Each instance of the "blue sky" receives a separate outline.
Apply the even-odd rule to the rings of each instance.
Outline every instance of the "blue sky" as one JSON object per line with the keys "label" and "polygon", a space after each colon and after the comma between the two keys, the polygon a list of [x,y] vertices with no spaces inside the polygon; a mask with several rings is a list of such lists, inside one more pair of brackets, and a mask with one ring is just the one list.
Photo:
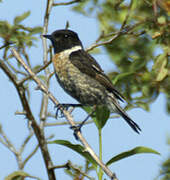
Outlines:
{"label": "blue sky", "polygon": [[[170,128],[170,119],[165,110],[165,97],[161,93],[157,100],[151,106],[151,111],[147,112],[140,109],[134,109],[128,112],[134,121],[139,124],[143,132],[139,135],[133,132],[121,118],[109,120],[103,130],[103,161],[105,162],[115,155],[133,148],[137,146],[146,146],[154,149],[161,153],[161,156],[146,154],[137,155],[120,161],[110,166],[110,169],[115,172],[120,180],[128,179],[133,180],[151,180],[157,176],[162,162],[166,159],[169,151],[166,141]],[[3,72],[0,69],[0,82],[1,86],[0,91],[1,106],[0,111],[1,116],[0,121],[6,134],[15,145],[17,149],[21,146],[20,145],[28,133],[27,128],[27,123],[23,116],[16,116],[13,114],[17,111],[23,111],[17,94],[13,86]],[[89,46],[96,40],[99,35],[98,26],[94,17],[85,17],[75,13],[70,10],[70,6],[67,7],[62,6],[58,7],[54,7],[50,16],[49,33],[53,32],[54,30],[64,28],[67,20],[70,22],[71,29],[77,32],[85,47]],[[32,11],[30,17],[25,20],[24,25],[31,26],[43,25],[43,19],[46,5],[45,1],[35,0],[26,1],[20,0],[11,1],[7,0],[0,4],[0,11],[1,13],[0,20],[8,20],[11,24],[14,17],[28,10]],[[84,164],[84,159],[72,151],[63,147],[55,145],[49,145],[49,149],[55,165],[63,164],[69,160],[78,165]],[[1,160],[0,167],[0,179],[3,179],[7,175],[17,169],[16,161],[12,153],[11,153],[0,143],[0,156]],[[46,172],[40,152],[39,150],[29,162],[24,170],[32,175],[38,176],[44,180],[48,179],[47,178]],[[61,126],[57,127],[48,127],[45,132],[47,136],[54,134],[56,139],[63,139],[68,140],[74,143],[79,143],[74,138],[69,126]],[[97,130],[94,124],[84,126],[82,132],[89,143],[94,149],[97,154],[98,152],[98,137]],[[59,101],[64,103],[72,101],[75,102],[72,98],[65,94],[61,88],[57,83],[54,76],[51,81],[52,85],[50,89]],[[35,116],[38,120],[40,100],[42,95],[40,91],[35,91],[36,85],[31,82],[31,88],[33,92],[30,103]],[[29,49],[32,65],[42,63],[42,44],[40,39],[35,48]],[[115,67],[113,63],[109,61],[107,54],[103,50],[102,54],[94,56],[102,66],[106,73],[110,71]],[[73,114],[76,120],[82,120],[85,114],[82,110],[78,109]],[[65,175],[61,169],[56,171],[57,179],[63,179],[67,180],[71,179],[70,177]],[[29,144],[25,153],[26,156],[36,144],[35,136]],[[51,112],[55,111],[54,106],[50,103]],[[91,176],[96,177],[95,173],[90,173]],[[53,70],[52,66],[49,67]]]}

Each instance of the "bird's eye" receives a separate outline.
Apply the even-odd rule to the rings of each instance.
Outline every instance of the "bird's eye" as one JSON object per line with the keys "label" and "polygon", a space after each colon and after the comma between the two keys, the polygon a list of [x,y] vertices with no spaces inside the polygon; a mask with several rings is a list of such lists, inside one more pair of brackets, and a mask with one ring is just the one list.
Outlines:
{"label": "bird's eye", "polygon": [[70,37],[66,34],[63,36],[66,38]]}

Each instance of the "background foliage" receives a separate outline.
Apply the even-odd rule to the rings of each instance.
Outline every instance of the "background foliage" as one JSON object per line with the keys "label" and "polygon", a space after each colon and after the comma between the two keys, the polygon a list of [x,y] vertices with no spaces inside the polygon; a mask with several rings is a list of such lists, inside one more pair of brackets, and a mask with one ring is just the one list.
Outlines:
{"label": "background foliage", "polygon": [[[104,46],[111,60],[116,64],[117,70],[116,72],[111,72],[110,77],[115,85],[124,92],[124,96],[129,100],[128,108],[140,107],[148,111],[150,103],[154,102],[161,92],[165,94],[167,99],[166,103],[167,111],[170,114],[170,91],[169,87],[170,77],[170,73],[168,70],[170,67],[169,59],[170,33],[170,28],[168,12],[164,8],[160,8],[158,3],[154,6],[158,11],[156,15],[153,8],[154,4],[150,1],[140,1],[134,0],[130,2],[128,1],[112,1],[108,0],[104,1],[93,0],[93,1],[86,0],[72,8],[76,11],[86,16],[90,13],[97,17],[101,33],[103,32],[101,40],[103,41],[111,37],[114,33],[118,31],[123,23],[126,23],[123,30],[125,34],[119,37],[111,43]],[[162,54],[157,55],[157,50],[162,49]]]}

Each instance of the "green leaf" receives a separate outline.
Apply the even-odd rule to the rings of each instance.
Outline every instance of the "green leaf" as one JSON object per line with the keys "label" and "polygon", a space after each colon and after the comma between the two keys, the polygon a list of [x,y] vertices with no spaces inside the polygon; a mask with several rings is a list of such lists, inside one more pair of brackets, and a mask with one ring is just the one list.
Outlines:
{"label": "green leaf", "polygon": [[137,147],[133,149],[122,153],[114,157],[107,162],[106,165],[109,165],[115,162],[128,157],[134,155],[144,153],[150,153],[160,155],[160,153],[150,148],[146,147],[145,147],[139,146],[141,147]]}
{"label": "green leaf", "polygon": [[153,71],[156,76],[156,81],[162,81],[168,74],[168,69],[166,68],[168,61],[167,57],[167,53],[166,52],[163,54],[159,55],[156,59],[156,61],[152,69],[152,73]]}
{"label": "green leaf", "polygon": [[134,58],[133,62],[130,67],[130,71],[136,72],[137,71],[140,69],[141,69],[146,65],[147,61],[145,59],[145,61],[142,59],[137,59],[135,60]]}
{"label": "green leaf", "polygon": [[37,34],[42,33],[43,29],[41,26],[37,26],[37,27],[30,29],[30,33],[33,34]]}
{"label": "green leaf", "polygon": [[38,75],[36,76],[44,82],[46,82],[47,79],[46,76],[42,75]]}
{"label": "green leaf", "polygon": [[102,107],[98,106],[97,105],[96,112],[96,116],[97,117],[93,118],[96,125],[98,129],[102,129],[106,123],[109,118],[110,114],[110,112],[107,107],[103,106]]}
{"label": "green leaf", "polygon": [[89,0],[84,0],[82,1],[80,2],[82,3],[77,3],[72,9],[75,11],[84,15],[87,15],[87,12],[85,11],[85,7],[87,7],[87,2],[88,4]]}
{"label": "green leaf", "polygon": [[166,109],[169,114],[170,112],[170,97],[167,97],[166,102]]}
{"label": "green leaf", "polygon": [[[103,106],[98,106],[97,105],[96,110],[91,116],[91,117],[95,123],[98,129],[102,129],[106,123],[109,118],[110,114],[110,112],[107,107]],[[92,112],[94,110],[90,107],[83,107],[83,108],[88,114]]]}
{"label": "green leaf", "polygon": [[36,65],[32,70],[35,72],[41,68],[43,66],[39,65]]}
{"label": "green leaf", "polygon": [[57,144],[62,145],[71,149],[76,152],[82,156],[90,162],[91,162],[94,167],[97,168],[97,164],[96,162],[91,156],[84,148],[84,147],[78,144],[72,144],[71,142],[64,140],[54,140],[56,141],[51,141],[48,143],[53,144]]}
{"label": "green leaf", "polygon": [[135,73],[136,72],[124,72],[126,73],[122,73],[118,75],[117,75],[113,81],[113,85],[114,84],[118,83],[116,82],[126,77]]}
{"label": "green leaf", "polygon": [[6,177],[5,178],[4,180],[21,180],[26,177],[32,178],[35,179],[40,180],[40,178],[33,176],[32,176],[25,172],[21,171],[16,171],[12,173]]}
{"label": "green leaf", "polygon": [[30,11],[28,11],[19,16],[16,16],[14,20],[14,24],[17,25],[18,24],[25,19],[30,15]]}
{"label": "green leaf", "polygon": [[90,55],[91,54],[95,55],[101,53],[101,50],[98,48],[94,48],[94,49],[90,51]]}
{"label": "green leaf", "polygon": [[156,81],[162,81],[168,74],[168,69],[166,68],[167,62],[168,61],[163,61],[159,72],[156,78]]}
{"label": "green leaf", "polygon": [[138,107],[142,108],[147,111],[149,111],[149,103],[144,102],[140,101],[134,103],[138,106],[136,107]]}

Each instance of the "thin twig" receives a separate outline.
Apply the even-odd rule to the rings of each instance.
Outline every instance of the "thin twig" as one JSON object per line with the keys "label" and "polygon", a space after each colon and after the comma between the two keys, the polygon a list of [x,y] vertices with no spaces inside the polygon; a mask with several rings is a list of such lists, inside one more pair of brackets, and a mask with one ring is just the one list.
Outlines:
{"label": "thin twig", "polygon": [[34,134],[35,133],[31,132],[30,133],[26,138],[22,144],[19,151],[20,153],[21,155],[23,151],[24,151],[25,147],[30,140]]}
{"label": "thin twig", "polygon": [[9,139],[6,135],[2,128],[2,125],[0,128],[0,134],[2,137],[1,139],[0,137],[0,142],[5,146],[15,155],[19,169],[22,170],[22,158],[20,153],[19,152],[18,153],[16,149]]}
{"label": "thin twig", "polygon": [[128,21],[131,11],[132,6],[133,4],[133,0],[131,0],[130,4],[129,4],[127,13],[125,18],[121,26],[120,31],[122,31],[126,25]]}
{"label": "thin twig", "polygon": [[86,48],[87,53],[88,51],[92,51],[95,47],[96,48],[100,46],[103,46],[111,43],[116,39],[121,36],[127,34],[131,33],[131,31],[140,25],[144,23],[146,23],[146,21],[142,21],[140,22],[139,22],[131,26],[125,27],[121,30],[121,28],[119,31],[112,33],[111,33],[107,35],[101,35],[100,40],[99,38],[95,41],[98,42],[104,38],[106,38],[110,36],[114,36],[112,38],[103,42],[99,43],[95,43],[90,46],[91,47]]}
{"label": "thin twig", "polygon": [[[70,123],[66,121],[67,122],[61,122],[49,123],[45,123],[46,128],[47,127],[56,126],[69,125]],[[88,120],[90,121],[85,122],[85,124],[89,124],[95,122],[92,120]],[[82,121],[76,121],[75,124],[77,125],[82,123]]]}
{"label": "thin twig", "polygon": [[0,50],[12,44],[15,44],[15,42],[6,42],[5,44],[0,47]]}
{"label": "thin twig", "polygon": [[16,110],[15,115],[26,115],[26,112],[25,111],[19,112],[21,111],[17,111]]}
{"label": "thin twig", "polygon": [[86,49],[87,52],[92,50],[97,47],[109,44],[111,43],[121,35],[123,34],[123,32],[119,32],[121,31],[117,32],[117,34],[116,34],[110,39],[106,41],[96,44],[97,43],[92,44],[89,48]]}
{"label": "thin twig", "polygon": [[36,145],[36,146],[33,150],[25,159],[22,164],[22,165],[24,169],[25,165],[28,161],[37,151],[39,147],[39,145]]}
{"label": "thin twig", "polygon": [[23,72],[18,70],[13,66],[10,64],[8,60],[6,62],[11,69],[17,74],[20,74],[26,76],[27,74]]}
{"label": "thin twig", "polygon": [[57,6],[66,5],[72,5],[70,4],[81,2],[83,0],[72,0],[72,1],[64,3],[53,3],[53,6]]}
{"label": "thin twig", "polygon": [[4,132],[2,128],[2,125],[0,125],[0,134],[2,137],[1,139],[0,137],[0,142],[5,146],[12,152],[16,155],[17,153],[17,151],[14,146]]}
{"label": "thin twig", "polygon": [[51,72],[47,78],[47,82],[49,85],[49,82],[52,77],[55,73],[56,72],[52,72],[52,74]]}
{"label": "thin twig", "polygon": [[50,168],[52,169],[56,169],[65,168],[69,168],[69,166],[68,162],[62,165],[57,165]]}
{"label": "thin twig", "polygon": [[76,167],[69,161],[68,162],[62,165],[57,165],[50,168],[55,169],[60,169],[61,168],[72,169],[82,175],[86,177],[91,180],[93,180],[95,179],[91,177],[84,172],[80,170],[80,169]]}
{"label": "thin twig", "polygon": [[[32,77],[32,78],[37,84],[40,90],[47,94],[51,101],[57,106],[59,103],[47,88],[32,71],[26,64],[22,59],[18,52],[13,48],[11,48],[12,53],[17,60],[19,62],[20,62],[25,69]],[[113,180],[117,180],[115,173],[112,173],[108,167],[101,161],[92,149],[85,139],[82,135],[80,131],[79,130],[76,134],[80,141],[83,145],[85,149],[93,158],[97,163],[109,177]],[[66,118],[70,124],[70,125],[74,127],[76,125],[72,117],[69,112],[64,109],[61,106],[60,109],[63,113]]]}
{"label": "thin twig", "polygon": [[[49,61],[41,67],[33,72],[36,74],[40,72],[50,65],[52,61],[51,60]],[[18,83],[18,84],[22,84],[26,81],[32,78],[29,74],[28,76],[23,79],[19,82]]]}
{"label": "thin twig", "polygon": [[[43,93],[42,101],[41,105],[40,116],[41,122],[40,126],[43,130],[44,122],[45,121],[47,117],[48,103],[48,97],[47,95]],[[46,10],[45,12],[44,21],[43,30],[43,34],[47,34],[48,30],[49,19],[50,13],[52,9],[54,0],[47,0]],[[43,61],[45,65],[47,63],[48,55],[47,45],[47,41],[46,39],[42,37],[43,49]],[[45,71],[45,77],[47,78],[49,76],[50,72],[49,68],[45,68],[44,73]],[[46,85],[48,89],[49,87],[49,81],[46,81]]]}

